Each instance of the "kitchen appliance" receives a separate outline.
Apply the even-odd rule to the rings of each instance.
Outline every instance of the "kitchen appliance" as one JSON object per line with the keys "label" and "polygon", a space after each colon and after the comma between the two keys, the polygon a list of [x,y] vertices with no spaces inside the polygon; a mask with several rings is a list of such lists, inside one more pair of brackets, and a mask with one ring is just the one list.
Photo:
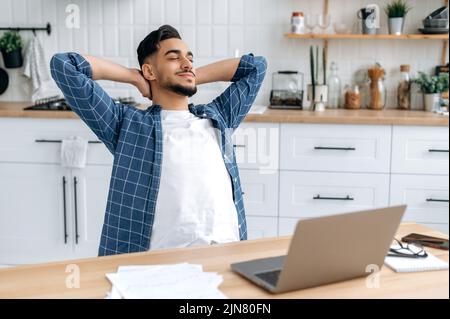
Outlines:
{"label": "kitchen appliance", "polygon": [[380,28],[380,9],[378,5],[376,4],[370,4],[365,7],[366,8],[361,8],[358,12],[357,14],[358,18],[362,20],[362,33],[365,34],[369,34],[373,35],[378,33],[378,31]]}
{"label": "kitchen appliance", "polygon": [[[37,110],[54,111],[72,111],[69,105],[65,99],[59,96],[53,96],[37,100],[33,105],[23,108],[27,111],[29,110],[33,111]],[[132,97],[128,97],[124,98],[118,97],[120,98],[114,99],[115,103],[127,104],[135,107],[138,105]]]}
{"label": "kitchen appliance", "polygon": [[297,71],[280,71],[272,74],[272,88],[270,96],[270,108],[277,109],[303,109],[304,79],[304,74]]}

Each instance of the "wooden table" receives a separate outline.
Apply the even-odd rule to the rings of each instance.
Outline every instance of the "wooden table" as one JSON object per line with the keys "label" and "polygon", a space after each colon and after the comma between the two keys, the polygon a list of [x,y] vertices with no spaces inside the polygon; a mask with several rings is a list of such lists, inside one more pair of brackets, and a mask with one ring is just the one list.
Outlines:
{"label": "wooden table", "polygon": [[[397,274],[386,266],[382,268],[379,281],[380,288],[366,288],[366,277],[343,282],[277,295],[270,294],[241,277],[230,270],[230,263],[249,259],[281,255],[286,253],[290,237],[280,237],[278,238],[264,239],[226,244],[210,247],[174,249],[143,253],[129,254],[38,265],[20,267],[0,270],[0,298],[104,298],[111,288],[109,281],[105,278],[105,273],[116,272],[119,265],[165,264],[187,262],[191,263],[202,264],[205,271],[219,272],[223,277],[224,281],[219,288],[226,295],[231,298],[449,298],[449,271],[441,271]],[[398,237],[414,232],[436,236],[445,235],[416,224],[403,224],[399,230]],[[78,265],[80,270],[80,288],[66,288],[66,278],[71,274],[66,272],[67,266],[73,264]],[[438,250],[429,248],[428,251],[448,262],[448,251]]]}

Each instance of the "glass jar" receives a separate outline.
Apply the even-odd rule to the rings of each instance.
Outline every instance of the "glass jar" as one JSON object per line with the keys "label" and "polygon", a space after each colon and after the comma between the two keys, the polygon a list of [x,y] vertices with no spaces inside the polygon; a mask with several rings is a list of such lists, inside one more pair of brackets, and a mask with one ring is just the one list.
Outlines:
{"label": "glass jar", "polygon": [[385,108],[387,95],[387,89],[384,80],[385,70],[378,65],[368,70],[368,75],[370,80],[368,90],[368,98],[366,106],[368,109],[377,110],[381,110]]}
{"label": "glass jar", "polygon": [[332,62],[330,68],[331,73],[327,81],[328,87],[328,102],[327,107],[330,108],[334,109],[339,108],[340,104],[341,92],[341,81],[337,73],[338,69],[336,62]]}
{"label": "glass jar", "polygon": [[346,109],[353,109],[353,110],[362,108],[361,107],[361,97],[360,90],[358,85],[355,85],[353,88],[348,85],[346,85],[345,90],[345,103],[344,105]]}
{"label": "glass jar", "polygon": [[294,12],[292,13],[291,22],[291,33],[298,34],[304,34],[305,32],[305,25],[304,16],[303,12]]}
{"label": "glass jar", "polygon": [[397,105],[398,109],[405,110],[410,110],[411,108],[411,82],[409,73],[410,71],[410,66],[408,65],[402,65],[400,66],[401,76],[397,90]]}

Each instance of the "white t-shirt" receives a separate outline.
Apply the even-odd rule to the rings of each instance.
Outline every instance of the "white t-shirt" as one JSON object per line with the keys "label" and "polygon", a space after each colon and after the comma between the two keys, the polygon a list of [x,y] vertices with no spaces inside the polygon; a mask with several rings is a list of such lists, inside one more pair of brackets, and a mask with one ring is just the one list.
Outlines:
{"label": "white t-shirt", "polygon": [[225,166],[219,144],[219,132],[213,128],[211,120],[199,118],[188,111],[161,110],[161,118],[163,137],[163,152],[160,184],[156,207],[150,246],[150,250],[239,241],[239,233],[237,213],[233,199],[231,179]]}

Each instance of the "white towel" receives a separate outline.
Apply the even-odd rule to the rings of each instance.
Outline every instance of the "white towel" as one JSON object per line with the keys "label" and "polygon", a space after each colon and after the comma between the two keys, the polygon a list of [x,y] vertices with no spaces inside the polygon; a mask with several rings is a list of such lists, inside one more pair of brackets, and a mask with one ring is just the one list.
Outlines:
{"label": "white towel", "polygon": [[61,166],[69,168],[84,168],[86,164],[88,141],[80,137],[75,137],[70,139],[63,139],[61,146]]}
{"label": "white towel", "polygon": [[38,37],[34,35],[29,44],[25,53],[24,62],[24,68],[23,75],[30,79],[32,84],[32,100],[35,101],[38,99],[48,96],[45,92],[52,87],[51,80],[49,73],[49,65],[46,61],[43,47]]}

